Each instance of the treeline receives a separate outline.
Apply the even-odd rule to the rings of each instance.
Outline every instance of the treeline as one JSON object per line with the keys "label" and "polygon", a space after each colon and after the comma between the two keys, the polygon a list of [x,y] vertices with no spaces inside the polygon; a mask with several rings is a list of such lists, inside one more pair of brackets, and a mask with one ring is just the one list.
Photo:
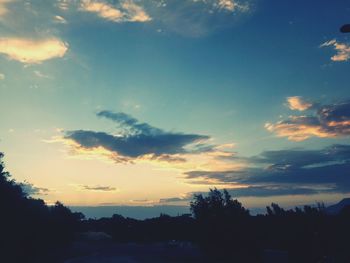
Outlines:
{"label": "treeline", "polygon": [[192,214],[173,217],[166,215],[151,219],[139,220],[124,217],[116,214],[110,218],[90,219],[82,222],[84,231],[91,231],[104,232],[112,236],[114,242],[154,242],[175,240],[179,242],[184,241],[190,241],[200,247],[210,262],[264,262],[265,251],[273,251],[285,254],[289,262],[303,262],[307,263],[318,262],[350,262],[349,242],[350,234],[350,206],[345,208],[337,215],[327,215],[324,205],[320,204],[287,210],[285,210],[276,204],[267,207],[266,214],[253,216],[237,200],[233,200],[226,190],[222,191],[213,188],[206,196],[196,195],[191,203]]}
{"label": "treeline", "polygon": [[339,215],[333,216],[327,214],[324,205],[318,204],[314,207],[308,206],[288,210],[284,210],[275,203],[268,207],[265,215],[252,216],[237,200],[232,200],[227,191],[221,192],[215,189],[210,191],[208,196],[197,195],[191,203],[191,208],[199,228],[198,243],[207,250],[213,259],[221,257],[239,262],[262,262],[266,250],[284,251],[288,258],[288,262],[350,262],[350,254],[348,249],[350,233],[350,207],[344,208]]}
{"label": "treeline", "polygon": [[23,190],[20,184],[16,183],[5,170],[2,160],[4,154],[0,153],[0,262],[8,263],[15,262],[60,262],[62,249],[72,241],[74,237],[74,233],[79,230],[81,221],[84,215],[80,213],[73,213],[66,207],[62,204],[58,202],[53,206],[47,206],[43,200],[30,198]]}
{"label": "treeline", "polygon": [[350,234],[350,206],[346,207],[337,215],[329,215],[322,204],[300,208],[285,210],[276,204],[267,207],[266,214],[253,216],[242,205],[239,201],[233,200],[226,190],[222,191],[213,188],[207,195],[195,195],[190,205],[192,214],[188,214],[174,217],[163,214],[156,218],[141,220],[126,218],[120,215],[114,215],[110,218],[92,219],[85,220],[81,213],[74,213],[58,201],[54,206],[48,206],[41,200],[28,197],[19,184],[15,182],[5,170],[1,159],[4,155],[0,154],[0,262],[62,262],[66,255],[62,253],[81,232],[103,232],[111,236],[114,242],[169,242],[173,244],[177,242],[191,243],[199,246],[202,250],[209,262],[263,262],[266,250],[279,251],[288,256],[288,262],[350,262],[349,242]]}

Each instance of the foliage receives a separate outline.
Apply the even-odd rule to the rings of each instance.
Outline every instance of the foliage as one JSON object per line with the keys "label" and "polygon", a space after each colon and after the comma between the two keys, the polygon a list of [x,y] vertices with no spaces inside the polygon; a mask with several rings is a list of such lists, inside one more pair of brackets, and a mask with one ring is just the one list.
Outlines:
{"label": "foliage", "polygon": [[195,218],[200,221],[203,220],[221,220],[225,218],[230,220],[249,216],[249,211],[244,208],[241,203],[237,200],[233,200],[227,191],[228,190],[223,190],[223,193],[216,189],[211,189],[207,196],[204,198],[202,194],[194,195],[194,200],[190,204],[191,210]]}
{"label": "foliage", "polygon": [[0,262],[46,262],[45,257],[59,248],[69,243],[73,238],[74,232],[79,229],[79,223],[82,218],[82,214],[78,213],[73,213],[67,208],[58,202],[52,207],[47,206],[43,200],[31,198],[24,192],[20,184],[16,183],[6,171],[2,159],[4,154],[0,153],[0,209],[1,213],[0,218]]}

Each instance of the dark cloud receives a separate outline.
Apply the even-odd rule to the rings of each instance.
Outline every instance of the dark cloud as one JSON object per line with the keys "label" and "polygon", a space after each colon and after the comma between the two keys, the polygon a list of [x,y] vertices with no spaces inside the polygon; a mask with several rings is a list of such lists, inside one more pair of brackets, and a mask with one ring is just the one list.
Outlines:
{"label": "dark cloud", "polygon": [[304,187],[286,186],[274,185],[270,185],[272,186],[251,186],[246,188],[242,188],[230,189],[228,191],[232,197],[266,197],[271,196],[292,195],[304,195],[315,194],[320,193],[316,190],[311,188]]}
{"label": "dark cloud", "polygon": [[171,203],[184,201],[188,201],[191,199],[187,198],[172,197],[170,198],[164,198],[159,200],[159,203]]}
{"label": "dark cloud", "polygon": [[300,141],[313,137],[330,138],[341,137],[350,135],[350,100],[340,102],[328,105],[315,104],[313,108],[313,115],[305,116],[289,116],[289,118],[273,124],[269,123],[265,125],[269,131],[274,132],[281,137],[288,137],[289,140]]}
{"label": "dark cloud", "polygon": [[290,169],[295,168],[301,168],[312,165],[319,165],[331,162],[335,162],[338,161],[342,162],[350,159],[350,145],[344,145],[336,144],[320,150],[291,149],[289,150],[263,151],[260,155],[246,159],[251,162],[256,163],[260,163],[271,164],[271,168],[280,166],[285,166]]}
{"label": "dark cloud", "polygon": [[241,188],[233,190],[238,196],[267,196],[272,195],[295,194],[336,193],[346,193],[350,192],[350,145],[335,145],[319,150],[304,150],[300,149],[273,151],[267,151],[257,156],[245,159],[250,163],[249,167],[241,170],[221,171],[191,171],[186,173],[186,178],[193,183],[217,182],[217,184],[232,185],[242,184],[250,186],[247,188]]}
{"label": "dark cloud", "polygon": [[125,129],[127,134],[131,134],[135,135],[139,134],[148,135],[152,135],[163,134],[164,132],[160,129],[153,127],[146,123],[141,123],[136,119],[129,115],[122,112],[116,113],[109,111],[103,110],[105,111],[101,111],[96,114],[99,117],[103,117],[107,119],[111,120],[117,123],[120,128]]}
{"label": "dark cloud", "polygon": [[[64,138],[72,140],[81,147],[88,149],[92,149],[98,147],[102,147],[117,155],[116,161],[125,161],[144,156],[149,155],[151,159],[156,159],[165,161],[176,162],[184,161],[184,159],[173,155],[187,153],[192,152],[187,147],[192,144],[209,139],[209,137],[204,135],[169,132],[153,127],[146,123],[141,123],[136,119],[124,113],[115,113],[108,111],[100,111],[97,116],[106,118],[115,122],[122,131],[119,135],[114,135],[103,132],[99,132],[84,130],[67,131]],[[209,150],[206,147],[205,151]]]}
{"label": "dark cloud", "polygon": [[[273,185],[267,186],[251,186],[243,188],[229,188],[225,186],[226,189],[233,198],[250,197],[267,197],[271,196],[292,195],[304,195],[317,194],[320,190],[315,189],[308,187],[287,186]],[[193,196],[199,194],[205,195],[209,192],[189,192],[186,196],[181,198],[177,197],[164,198],[159,200],[159,203],[168,203],[185,202],[189,202],[193,200]]]}
{"label": "dark cloud", "polygon": [[350,24],[344,24],[342,27],[341,25],[340,32],[345,33],[350,33]]}
{"label": "dark cloud", "polygon": [[114,187],[106,186],[92,186],[84,185],[80,187],[84,190],[95,191],[109,192],[112,192],[118,190]]}
{"label": "dark cloud", "polygon": [[[339,123],[343,122],[350,121],[350,100],[347,100],[342,102],[330,105],[327,105],[319,108],[318,113],[319,118],[322,123],[328,123],[335,122]],[[348,129],[350,126],[350,124],[348,124]],[[331,127],[333,127],[332,124]]]}

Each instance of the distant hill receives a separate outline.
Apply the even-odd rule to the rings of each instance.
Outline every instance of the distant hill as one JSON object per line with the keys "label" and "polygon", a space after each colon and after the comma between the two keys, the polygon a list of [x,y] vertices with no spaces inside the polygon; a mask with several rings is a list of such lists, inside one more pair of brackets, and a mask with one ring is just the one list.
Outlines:
{"label": "distant hill", "polygon": [[350,198],[345,198],[343,199],[338,203],[330,206],[326,208],[326,212],[329,214],[333,214],[334,215],[339,213],[344,207],[349,206],[350,206]]}

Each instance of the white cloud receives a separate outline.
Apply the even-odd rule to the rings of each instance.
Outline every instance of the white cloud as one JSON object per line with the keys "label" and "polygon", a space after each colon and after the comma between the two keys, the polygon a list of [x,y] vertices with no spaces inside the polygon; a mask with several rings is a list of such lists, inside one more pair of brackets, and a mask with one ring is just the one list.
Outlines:
{"label": "white cloud", "polygon": [[5,79],[5,75],[2,73],[0,73],[0,80],[4,80]]}
{"label": "white cloud", "polygon": [[332,61],[337,61],[335,62],[342,61],[348,61],[350,58],[350,46],[349,44],[337,42],[338,41],[334,39],[329,41],[328,41],[320,45],[320,47],[324,47],[333,46],[333,47],[337,53],[333,56],[331,58]]}
{"label": "white cloud", "polygon": [[57,15],[55,16],[54,17],[54,22],[56,23],[63,24],[67,24],[67,23],[66,19],[61,16]]}
{"label": "white cloud", "polygon": [[32,64],[40,63],[50,59],[63,57],[68,49],[68,45],[60,40],[56,38],[51,38],[40,40],[35,40],[20,38],[0,38],[0,53],[5,54],[9,59],[16,60],[23,63]]}
{"label": "white cloud", "polygon": [[100,17],[110,21],[117,22],[146,22],[151,20],[151,18],[142,7],[136,4],[131,0],[125,0],[120,3],[120,9],[108,3],[103,1],[89,0],[82,0],[80,7],[81,10],[87,12],[96,13]]}
{"label": "white cloud", "polygon": [[302,97],[298,96],[292,96],[287,98],[288,107],[292,110],[304,111],[311,108],[313,105],[313,104],[309,102],[304,100]]}

